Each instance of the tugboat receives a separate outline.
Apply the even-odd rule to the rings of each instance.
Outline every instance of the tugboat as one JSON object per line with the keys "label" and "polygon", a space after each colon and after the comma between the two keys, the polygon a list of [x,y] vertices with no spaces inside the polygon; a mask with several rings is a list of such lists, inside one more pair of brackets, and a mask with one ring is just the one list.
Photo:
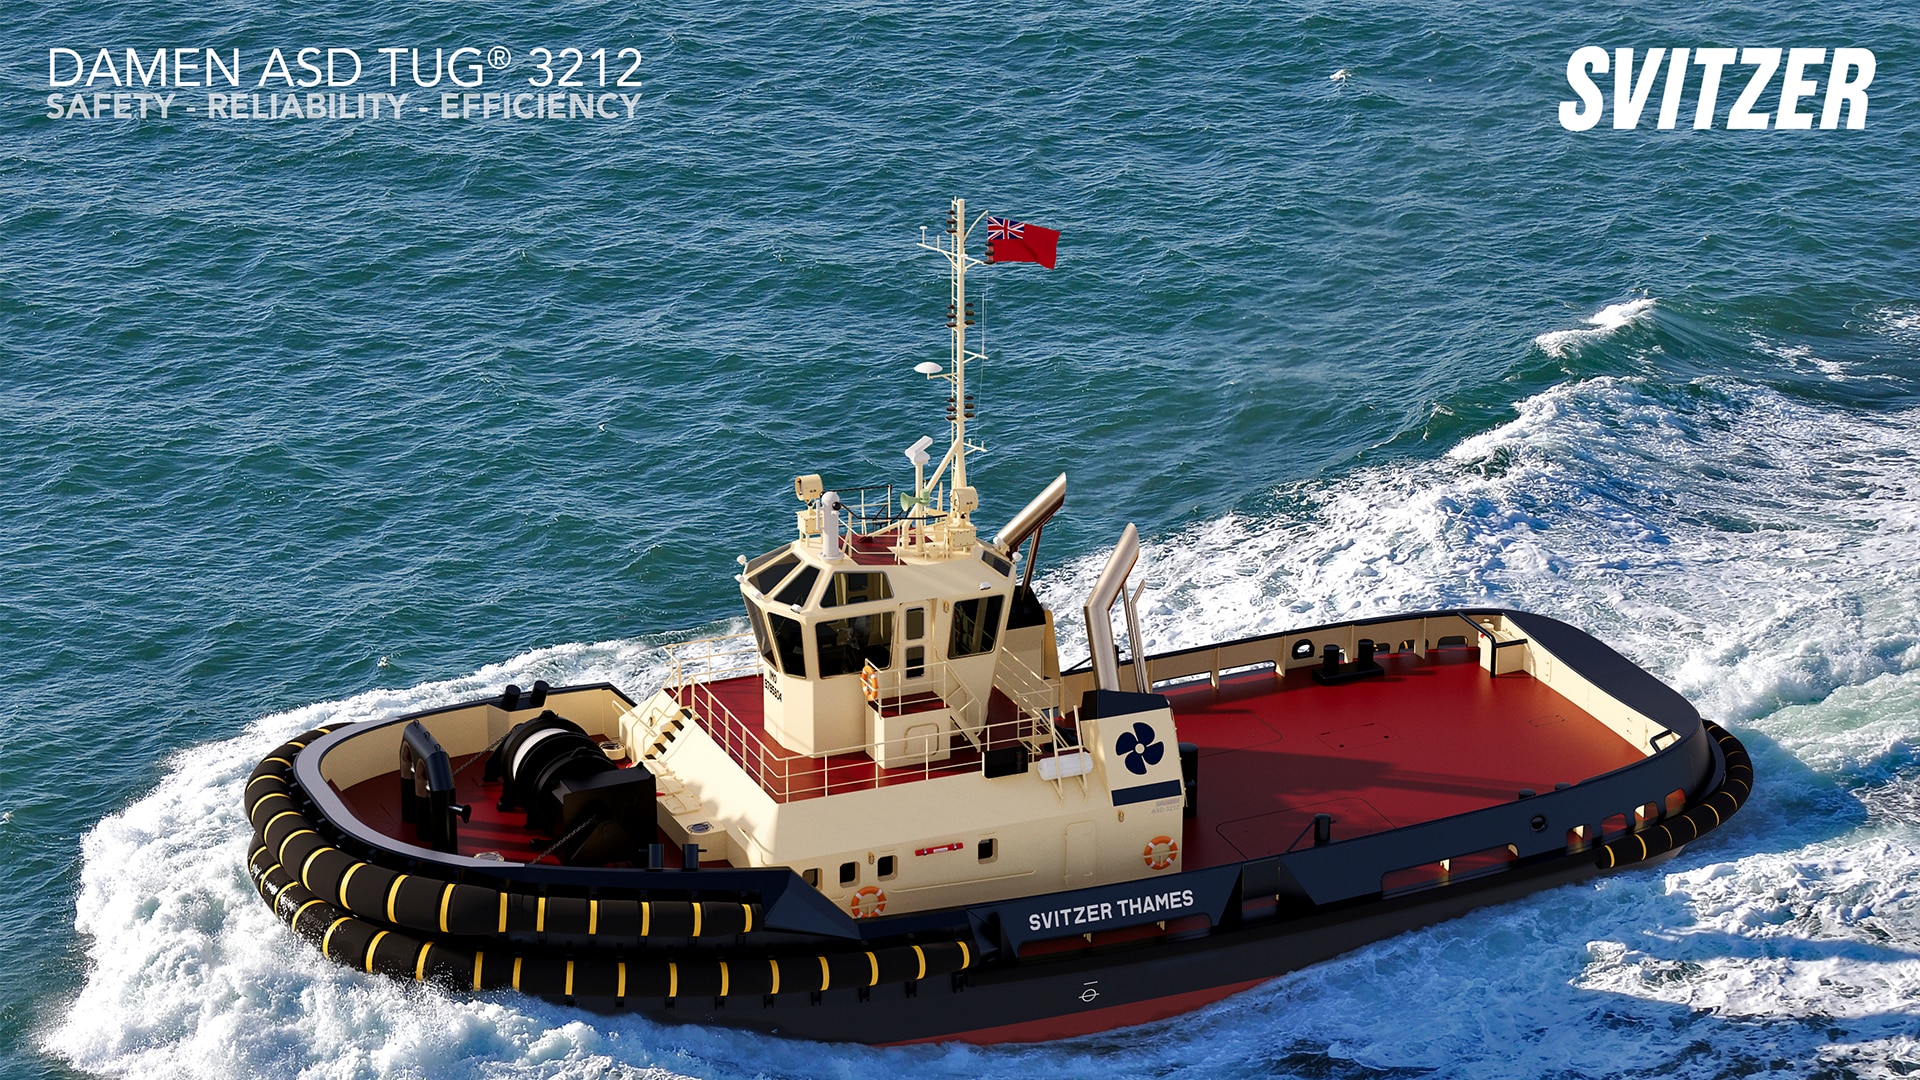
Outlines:
{"label": "tugboat", "polygon": [[[612,685],[507,687],[495,698],[303,733],[263,760],[246,785],[253,880],[278,917],[327,956],[356,968],[480,993],[508,989],[588,1008],[838,1042],[1029,1041],[1073,1036],[1173,1016],[1382,937],[1599,873],[1668,857],[1735,814],[1751,791],[1752,766],[1740,743],[1654,677],[1582,631],[1545,616],[1495,608],[1426,611],[1306,627],[1153,655],[1121,655],[1114,636],[1115,603],[1136,646],[1138,533],[1127,525],[1083,607],[1090,658],[1062,669],[1054,616],[1031,588],[1044,527],[1066,501],[1063,474],[987,537],[969,472],[967,366],[985,358],[969,344],[968,239],[983,224],[954,199],[944,235],[920,242],[950,265],[949,360],[916,369],[950,384],[947,451],[933,464],[925,437],[907,448],[913,486],[831,491],[817,474],[795,478],[796,534],[736,574],[751,632],[668,646],[665,685],[637,700]],[[995,249],[1022,226],[988,218]]]}

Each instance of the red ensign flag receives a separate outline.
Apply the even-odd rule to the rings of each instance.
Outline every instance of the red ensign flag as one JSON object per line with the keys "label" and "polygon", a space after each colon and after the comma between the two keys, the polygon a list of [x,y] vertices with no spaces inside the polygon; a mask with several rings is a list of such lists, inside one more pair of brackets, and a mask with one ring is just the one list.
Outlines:
{"label": "red ensign flag", "polygon": [[1056,230],[1008,219],[988,217],[989,263],[1014,262],[1031,262],[1040,264],[1049,269],[1055,267],[1057,243],[1060,233]]}

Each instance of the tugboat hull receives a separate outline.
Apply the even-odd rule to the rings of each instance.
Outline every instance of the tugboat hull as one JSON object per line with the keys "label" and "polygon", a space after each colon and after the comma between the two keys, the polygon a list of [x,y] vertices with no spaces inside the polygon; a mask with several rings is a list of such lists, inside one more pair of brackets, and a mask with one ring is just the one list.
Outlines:
{"label": "tugboat hull", "polygon": [[[795,1038],[887,1044],[943,1040],[1002,1042],[1061,1038],[1171,1017],[1376,940],[1634,863],[1662,861],[1736,812],[1752,787],[1751,763],[1735,737],[1701,719],[1680,697],[1579,630],[1524,612],[1434,613],[1288,633],[1301,638],[1443,616],[1499,622],[1510,640],[1537,642],[1543,672],[1550,659],[1594,691],[1628,703],[1662,732],[1638,761],[1577,783],[1409,826],[1310,833],[1257,858],[1232,858],[1139,879],[877,918],[850,918],[790,868],[679,864],[633,865],[565,866],[528,855],[491,860],[418,846],[428,827],[370,813],[372,795],[334,782],[381,768],[360,760],[400,745],[403,764],[462,737],[460,724],[491,716],[493,728],[549,703],[581,715],[633,708],[610,686],[541,691],[541,701],[493,699],[301,736],[265,759],[248,786],[257,885],[281,918],[331,956],[359,968],[475,991],[509,988],[594,1010],[752,1029]],[[1177,845],[1187,852],[1237,852],[1218,836],[1249,836],[1222,802],[1267,805],[1201,774],[1200,800],[1216,812],[1186,817]],[[438,775],[452,798],[500,792],[475,779],[486,752],[454,754]],[[488,807],[464,823],[467,846],[500,840],[501,812]],[[1420,692],[1433,685],[1389,657],[1389,676]],[[402,791],[397,772],[362,781],[369,793]],[[1148,660],[1176,672],[1197,650]],[[1669,788],[1689,793],[1682,806],[1659,798]],[[1147,850],[1148,863],[1176,845]]]}

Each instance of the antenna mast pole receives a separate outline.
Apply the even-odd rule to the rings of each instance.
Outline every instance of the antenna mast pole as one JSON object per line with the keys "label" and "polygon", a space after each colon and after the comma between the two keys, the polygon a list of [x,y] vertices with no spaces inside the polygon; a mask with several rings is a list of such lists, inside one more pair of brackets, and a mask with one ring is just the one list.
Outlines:
{"label": "antenna mast pole", "polygon": [[965,200],[956,197],[951,205],[955,224],[954,253],[950,257],[952,268],[952,312],[950,324],[952,331],[952,368],[954,395],[954,487],[966,486],[966,415],[965,370],[967,355],[965,344],[966,328],[968,322],[965,298],[965,275],[968,261],[966,242],[969,230],[965,215]]}
{"label": "antenna mast pole", "polygon": [[[970,321],[965,289],[966,270],[971,266],[984,264],[983,260],[967,255],[967,238],[984,214],[971,223],[967,221],[965,199],[955,198],[951,202],[946,232],[950,239],[926,242],[924,229],[920,246],[938,253],[948,260],[951,272],[949,329],[951,337],[949,370],[929,376],[946,379],[952,386],[952,443],[929,483],[938,483],[950,464],[953,469],[953,488],[966,487],[966,454],[969,449],[983,449],[967,443],[968,406],[966,388],[966,365],[969,360],[984,359],[984,354],[968,352],[966,331]],[[957,524],[968,525],[968,511],[955,510],[950,513]]]}

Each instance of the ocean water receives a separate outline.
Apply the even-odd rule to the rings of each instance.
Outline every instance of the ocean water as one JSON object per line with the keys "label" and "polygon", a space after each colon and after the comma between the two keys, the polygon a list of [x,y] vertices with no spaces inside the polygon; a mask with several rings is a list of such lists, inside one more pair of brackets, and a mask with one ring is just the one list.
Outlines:
{"label": "ocean water", "polygon": [[[1920,1069],[1920,24],[1895,3],[1638,5],[1066,6],[782,5],[421,5],[379,17],[352,5],[4,3],[0,106],[0,1076],[779,1076],[1894,1077]],[[249,888],[239,789],[256,758],[291,733],[530,683],[607,679],[640,693],[661,676],[659,642],[740,627],[732,560],[786,539],[793,473],[820,471],[837,487],[907,477],[901,447],[942,430],[939,396],[910,368],[943,355],[944,264],[913,246],[950,198],[1062,230],[1059,267],[999,266],[979,277],[990,360],[978,368],[983,518],[995,525],[1062,469],[1071,487],[1037,581],[1048,602],[1071,613],[1127,521],[1146,538],[1148,644],[1166,648],[1353,614],[1483,601],[1542,611],[1587,627],[1661,675],[1748,742],[1760,787],[1739,819],[1666,865],[1559,890],[1374,945],[1180,1019],[1049,1046],[882,1050],[801,1044],[398,984],[331,965],[279,926]],[[516,58],[487,88],[524,84],[536,47],[642,52],[632,118],[510,121],[418,114],[357,119],[47,118],[48,50],[207,45],[244,52],[342,47],[506,45]],[[1568,133],[1556,121],[1568,55],[1581,46],[1871,47],[1878,63],[1863,131],[1726,131],[1732,72],[1712,131],[1652,127]]]}

